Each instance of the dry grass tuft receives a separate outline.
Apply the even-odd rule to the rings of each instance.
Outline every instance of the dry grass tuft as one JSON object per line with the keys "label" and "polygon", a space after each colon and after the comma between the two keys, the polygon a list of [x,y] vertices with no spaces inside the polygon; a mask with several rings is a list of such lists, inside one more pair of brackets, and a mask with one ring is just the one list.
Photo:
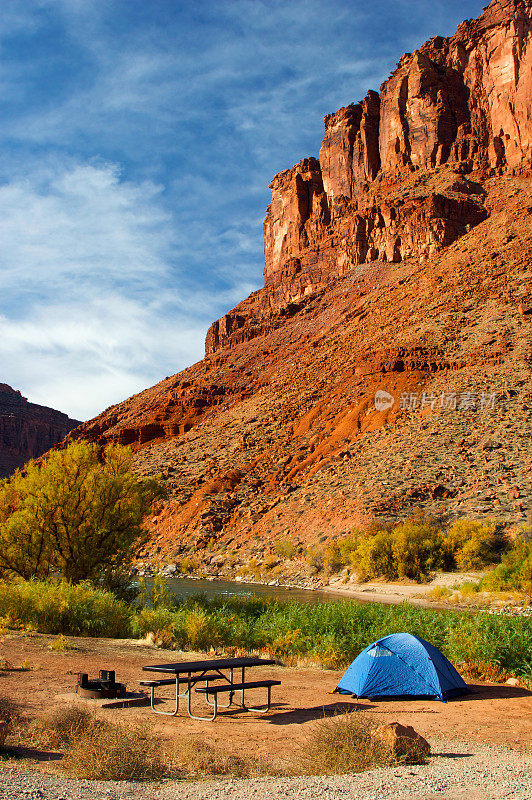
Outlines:
{"label": "dry grass tuft", "polygon": [[63,763],[64,771],[79,779],[100,780],[156,780],[168,775],[170,771],[161,751],[159,742],[151,732],[137,727],[132,727],[93,718],[75,737],[69,746],[67,755]]}
{"label": "dry grass tuft", "polygon": [[340,715],[322,720],[316,724],[299,754],[297,765],[303,774],[341,774],[356,773],[383,766],[393,766],[404,763],[424,763],[425,754],[411,751],[407,757],[395,755],[392,748],[374,735],[377,725],[371,717],[353,712],[348,712]]}
{"label": "dry grass tuft", "polygon": [[259,759],[231,754],[214,745],[191,736],[179,742],[178,748],[174,751],[172,759],[175,767],[179,772],[181,777],[194,778],[214,776],[228,776],[242,778],[268,774],[273,775],[285,774],[283,770],[277,769],[270,764],[266,765]]}
{"label": "dry grass tuft", "polygon": [[19,724],[22,717],[20,709],[17,703],[6,697],[0,695],[0,720],[7,722],[13,727]]}
{"label": "dry grass tuft", "polygon": [[476,660],[471,660],[464,662],[458,662],[455,666],[460,673],[466,680],[475,681],[482,681],[494,683],[505,683],[510,679],[518,679],[520,687],[532,689],[532,680],[517,675],[492,662],[488,662]]}
{"label": "dry grass tuft", "polygon": [[84,732],[94,722],[94,718],[90,712],[80,706],[74,705],[70,707],[53,711],[41,721],[34,721],[30,725],[30,733],[34,743],[39,746],[61,748],[69,746],[79,738]]}
{"label": "dry grass tuft", "polygon": [[498,665],[491,662],[487,662],[476,660],[472,660],[464,662],[460,662],[457,668],[462,676],[467,680],[477,680],[498,683],[503,683],[512,676],[508,671]]}

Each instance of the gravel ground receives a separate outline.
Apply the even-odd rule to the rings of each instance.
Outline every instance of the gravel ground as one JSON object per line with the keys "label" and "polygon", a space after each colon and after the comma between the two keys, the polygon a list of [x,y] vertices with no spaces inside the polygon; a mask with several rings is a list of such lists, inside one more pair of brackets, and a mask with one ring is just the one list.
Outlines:
{"label": "gravel ground", "polygon": [[0,765],[0,799],[5,800],[130,800],[252,800],[257,797],[272,800],[386,800],[492,800],[532,800],[532,756],[492,745],[477,745],[461,742],[438,741],[433,743],[434,758],[427,765],[375,770],[361,774],[349,776],[270,778],[147,784],[117,782],[76,781],[4,763]]}

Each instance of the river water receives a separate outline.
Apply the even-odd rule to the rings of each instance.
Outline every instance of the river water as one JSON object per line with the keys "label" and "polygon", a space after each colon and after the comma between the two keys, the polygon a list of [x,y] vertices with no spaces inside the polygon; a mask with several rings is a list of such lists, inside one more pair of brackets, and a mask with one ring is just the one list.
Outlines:
{"label": "river water", "polygon": [[[180,578],[169,578],[165,579],[169,590],[176,595],[178,599],[182,600],[199,595],[204,595],[210,598],[218,596],[257,596],[261,598],[271,597],[281,601],[294,601],[311,604],[327,602],[339,599],[332,594],[318,590],[293,589],[284,587],[220,580],[215,580]],[[146,584],[149,588],[153,583],[153,579],[145,578]]]}

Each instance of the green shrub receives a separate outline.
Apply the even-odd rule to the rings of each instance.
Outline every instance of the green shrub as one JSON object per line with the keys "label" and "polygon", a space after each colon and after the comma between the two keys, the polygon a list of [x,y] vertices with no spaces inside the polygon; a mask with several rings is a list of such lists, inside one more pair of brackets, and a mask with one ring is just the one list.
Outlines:
{"label": "green shrub", "polygon": [[43,578],[58,573],[73,583],[89,579],[96,583],[113,581],[112,572],[123,572],[148,537],[142,523],[154,500],[164,495],[164,488],[153,478],[137,478],[131,471],[133,452],[128,448],[111,444],[104,449],[92,442],[72,441],[67,447],[51,451],[40,465],[30,460],[22,473],[19,469],[8,479],[0,480],[0,575],[4,577]]}
{"label": "green shrub", "polygon": [[397,578],[397,569],[394,563],[391,532],[387,530],[378,530],[373,533],[369,533],[361,538],[354,553],[354,559],[355,569],[359,580],[368,580],[381,577],[390,580]]}
{"label": "green shrub", "polygon": [[334,574],[352,563],[353,554],[356,550],[358,542],[357,538],[353,536],[345,536],[335,540],[328,545],[323,554],[323,565],[328,574]]}
{"label": "green shrub", "polygon": [[430,520],[418,522],[414,520],[408,520],[392,529],[392,552],[395,568],[399,577],[405,577],[420,581],[428,580],[431,572],[440,567],[442,563],[441,533],[434,523]]}
{"label": "green shrub", "polygon": [[73,585],[65,581],[43,580],[32,580],[26,581],[19,579],[11,582],[0,581],[0,617],[5,618],[7,624],[15,627],[21,624],[45,633],[88,636],[127,637],[131,635],[131,621],[133,610],[109,592],[95,588],[88,581]]}
{"label": "green shrub", "polygon": [[461,519],[455,521],[445,534],[443,540],[443,547],[444,565],[447,569],[474,570],[482,569],[488,564],[493,563],[500,551],[502,538],[497,535],[498,526],[496,520]]}
{"label": "green shrub", "polygon": [[520,591],[532,597],[532,540],[526,541],[524,536],[519,536],[511,548],[503,556],[500,564],[488,573],[481,581],[480,588],[489,591]]}
{"label": "green shrub", "polygon": [[359,533],[349,541],[349,557],[360,580],[379,578],[390,580],[406,577],[421,581],[427,580],[431,572],[442,565],[442,539],[438,521],[419,513],[414,513],[410,518],[395,526],[372,523],[364,533]]}

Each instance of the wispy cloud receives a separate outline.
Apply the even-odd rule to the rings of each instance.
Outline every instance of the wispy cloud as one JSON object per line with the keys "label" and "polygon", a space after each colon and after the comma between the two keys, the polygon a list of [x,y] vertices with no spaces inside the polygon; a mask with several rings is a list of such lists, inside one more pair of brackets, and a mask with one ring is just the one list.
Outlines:
{"label": "wispy cloud", "polygon": [[[121,180],[118,168],[111,164],[72,164],[54,171],[52,166],[0,187],[0,209],[3,219],[3,267],[0,279],[0,348],[1,362],[12,383],[29,392],[35,401],[58,406],[80,419],[201,358],[206,327],[223,306],[244,296],[251,288],[246,282],[236,282],[231,291],[220,294],[214,287],[190,288],[181,285],[178,266],[171,260],[176,238],[167,213],[160,205],[161,188],[146,182],[139,184]],[[235,249],[247,248],[247,242],[235,242]]]}

